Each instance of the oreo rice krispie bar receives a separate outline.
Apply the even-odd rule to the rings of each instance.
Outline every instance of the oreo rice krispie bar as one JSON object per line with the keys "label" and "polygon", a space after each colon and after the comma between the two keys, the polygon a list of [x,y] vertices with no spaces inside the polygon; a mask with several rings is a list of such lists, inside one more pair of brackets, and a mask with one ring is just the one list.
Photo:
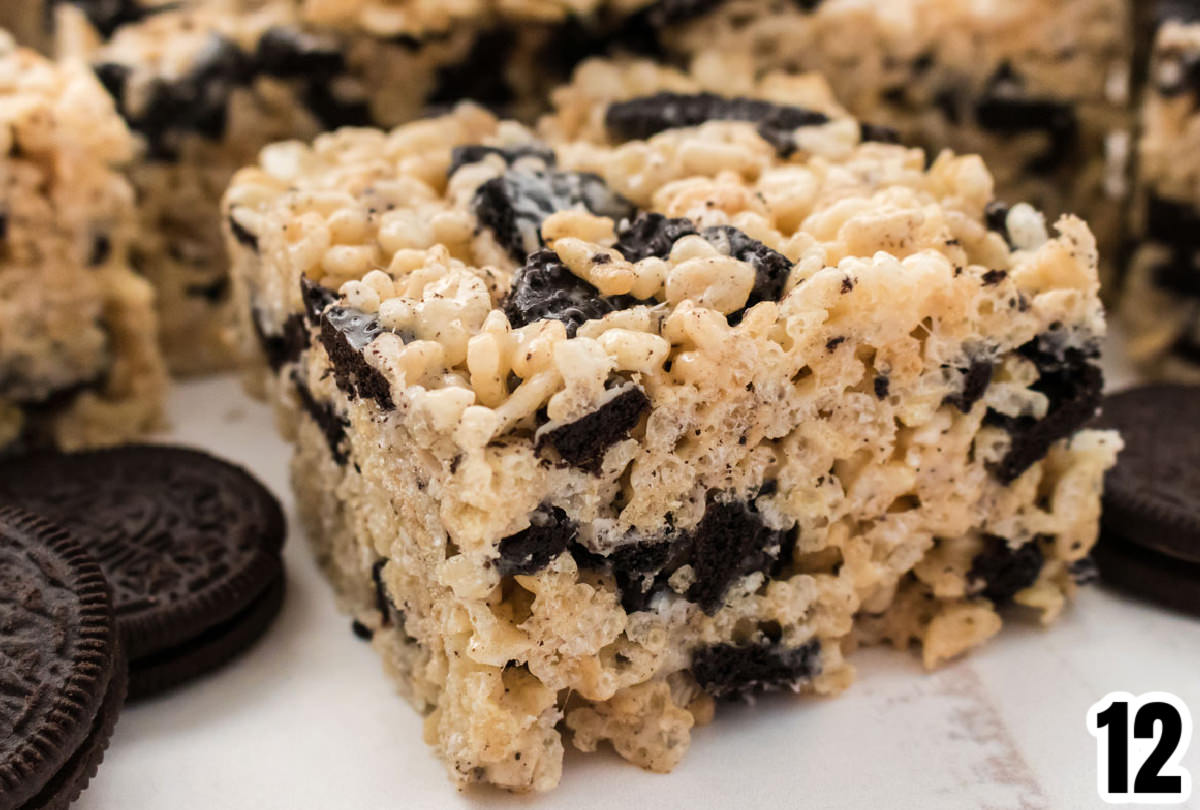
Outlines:
{"label": "oreo rice krispie bar", "polygon": [[152,288],[129,269],[127,248],[134,228],[133,193],[118,168],[133,155],[131,137],[86,65],[69,62],[55,65],[30,50],[15,47],[10,37],[0,31],[0,453],[48,444],[70,449],[125,440],[158,422],[166,377],[156,343]]}
{"label": "oreo rice krispie bar", "polygon": [[295,448],[292,477],[317,557],[400,689],[426,716],[426,733],[456,782],[545,791],[559,781],[565,736],[588,752],[606,738],[622,756],[653,771],[673,768],[717,701],[769,689],[835,694],[853,679],[845,654],[858,643],[920,644],[931,667],[991,637],[1018,608],[1053,620],[1085,570],[1096,531],[1102,477],[1120,446],[1115,434],[1081,429],[1095,411],[1102,383],[1096,355],[1104,328],[1093,238],[1082,220],[1064,216],[1052,230],[1032,206],[998,207],[982,160],[942,153],[927,167],[923,152],[887,143],[890,133],[846,117],[815,78],[770,76],[738,98],[708,93],[685,76],[642,66],[636,78],[614,69],[604,87],[581,83],[557,98],[563,110],[601,104],[606,137],[557,140],[563,120],[547,122],[548,141],[471,105],[385,133],[361,128],[269,148],[233,182],[224,204],[244,341],[259,353]]}
{"label": "oreo rice krispie bar", "polygon": [[857,117],[897,128],[906,144],[923,146],[934,156],[941,148],[982,155],[995,176],[998,196],[1011,202],[1028,201],[1054,217],[1067,212],[1085,217],[1101,240],[1103,262],[1115,255],[1122,202],[1126,195],[1125,165],[1129,150],[1128,85],[1131,16],[1129,0],[1016,0],[982,3],[969,0],[816,0],[708,0],[696,3],[674,3],[675,13],[657,35],[668,54],[690,60],[701,74],[778,69],[821,71],[830,81],[837,96]]}
{"label": "oreo rice krispie bar", "polygon": [[1200,381],[1200,253],[1200,23],[1200,7],[1171,3],[1158,3],[1163,15],[1154,37],[1142,104],[1136,167],[1136,204],[1131,222],[1132,247],[1122,292],[1120,314],[1129,339],[1129,353],[1142,370],[1155,375]]}

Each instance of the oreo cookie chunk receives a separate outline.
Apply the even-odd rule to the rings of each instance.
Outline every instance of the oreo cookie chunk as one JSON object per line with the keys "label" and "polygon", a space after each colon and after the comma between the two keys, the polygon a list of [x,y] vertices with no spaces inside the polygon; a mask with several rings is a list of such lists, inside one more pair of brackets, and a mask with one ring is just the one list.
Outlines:
{"label": "oreo cookie chunk", "polygon": [[[609,105],[605,115],[605,125],[611,137],[618,141],[643,140],[670,129],[698,126],[710,121],[732,121],[754,123],[760,136],[785,158],[797,150],[796,130],[805,127],[825,125],[832,120],[826,113],[801,107],[776,103],[763,99],[737,96],[727,97],[708,92],[688,94],[663,91],[652,95],[618,101]],[[860,136],[863,141],[899,143],[899,133],[887,127],[865,123],[860,125]]]}
{"label": "oreo cookie chunk", "polygon": [[1117,465],[1106,477],[1103,519],[1104,533],[1149,550],[1179,560],[1200,564],[1200,425],[1197,421],[1197,409],[1200,404],[1200,388],[1175,385],[1156,385],[1119,393],[1106,398],[1100,424],[1121,431],[1125,444]]}
{"label": "oreo cookie chunk", "polygon": [[479,225],[491,231],[496,240],[518,264],[524,263],[529,255],[543,246],[540,230],[543,221],[553,213],[579,207],[599,216],[606,216],[618,222],[632,217],[637,212],[632,203],[610,188],[600,176],[588,172],[526,171],[513,169],[480,185],[472,201],[472,207]]}
{"label": "oreo cookie chunk", "polygon": [[114,619],[111,594],[101,568],[69,532],[37,517],[5,505],[0,508],[0,723],[0,810],[62,808],[78,797],[99,765],[126,694],[125,664]]}
{"label": "oreo cookie chunk", "polygon": [[80,537],[97,560],[112,586],[116,618],[130,658],[130,697],[143,697],[215,668],[254,642],[278,611],[282,595],[283,571],[280,550],[286,534],[284,517],[276,499],[249,472],[203,453],[182,448],[141,445],[77,454],[38,454],[0,464],[0,498],[59,522]]}
{"label": "oreo cookie chunk", "polygon": [[514,276],[511,289],[504,306],[504,311],[514,329],[540,320],[551,319],[563,321],[568,337],[574,337],[579,327],[589,320],[601,318],[612,312],[655,302],[639,300],[629,295],[602,296],[597,288],[571,271],[552,249],[540,249],[529,255],[527,262]]}
{"label": "oreo cookie chunk", "polygon": [[757,98],[727,97],[708,92],[684,94],[663,91],[658,94],[611,103],[606,112],[605,124],[611,136],[620,141],[647,139],[658,133],[669,129],[698,126],[709,121],[743,121],[757,124],[759,134],[782,154],[789,154],[795,150],[794,131],[800,127],[827,124],[831,119],[823,113],[798,107],[781,105]]}

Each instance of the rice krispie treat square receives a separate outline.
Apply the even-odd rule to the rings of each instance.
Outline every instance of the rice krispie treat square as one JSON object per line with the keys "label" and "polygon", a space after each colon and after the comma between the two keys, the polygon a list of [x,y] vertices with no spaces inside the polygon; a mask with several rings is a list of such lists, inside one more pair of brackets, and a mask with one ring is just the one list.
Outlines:
{"label": "rice krispie treat square", "polygon": [[1119,311],[1129,339],[1128,351],[1141,370],[1153,375],[1200,381],[1200,152],[1200,15],[1193,9],[1190,17],[1177,4],[1159,3],[1165,15],[1155,33],[1142,104],[1136,167],[1136,203],[1131,220],[1132,246]]}
{"label": "rice krispie treat square", "polygon": [[[679,73],[643,65],[589,71],[556,98],[561,114],[545,124],[546,139],[471,105],[385,133],[361,128],[268,148],[236,178],[223,203],[243,340],[258,353],[286,432],[295,440],[292,481],[318,559],[403,694],[426,716],[426,734],[456,782],[545,791],[559,781],[565,739],[588,752],[607,739],[624,758],[655,771],[671,770],[717,702],[773,688],[833,695],[853,680],[846,656],[858,643],[917,644],[930,667],[976,646],[1023,613],[1053,620],[1075,588],[1096,535],[1102,479],[1121,444],[1115,434],[1082,428],[1095,412],[1102,383],[1097,357],[1104,328],[1094,239],[1084,222],[1068,215],[1050,227],[1031,205],[998,206],[991,176],[978,156],[936,156],[888,143],[888,131],[850,119],[812,77],[768,76],[738,96],[720,96]],[[562,136],[574,114],[603,120],[606,137]]]}
{"label": "rice krispie treat square", "polygon": [[165,373],[157,346],[152,287],[130,270],[128,252],[134,228],[133,191],[118,169],[133,156],[132,139],[103,89],[85,65],[71,62],[55,65],[29,50],[16,47],[9,36],[0,32],[0,453],[47,445],[71,449],[122,441],[157,424],[165,386]]}
{"label": "rice krispie treat square", "polygon": [[1129,150],[1129,72],[1132,14],[1128,0],[1010,0],[1004,3],[969,0],[825,0],[813,3],[790,0],[725,0],[718,2],[667,4],[673,14],[659,15],[658,37],[669,54],[691,61],[698,72],[715,78],[747,71],[816,70],[828,77],[838,98],[859,118],[897,128],[906,144],[925,147],[934,156],[941,148],[982,155],[995,177],[998,197],[1012,203],[1028,201],[1053,218],[1068,212],[1084,217],[1100,240],[1102,264],[1115,264],[1123,203],[1127,195],[1126,168]]}

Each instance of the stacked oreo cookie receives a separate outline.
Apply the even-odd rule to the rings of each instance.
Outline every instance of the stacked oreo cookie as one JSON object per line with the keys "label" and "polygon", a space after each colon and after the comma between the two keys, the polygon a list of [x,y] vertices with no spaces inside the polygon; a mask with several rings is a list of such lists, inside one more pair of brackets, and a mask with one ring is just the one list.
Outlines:
{"label": "stacked oreo cookie", "polygon": [[1102,423],[1120,430],[1126,445],[1118,464],[1107,476],[1101,539],[1094,553],[1102,578],[1117,588],[1181,611],[1200,614],[1200,434],[1195,414],[1200,388],[1175,385],[1156,385],[1118,393],[1106,399]]}
{"label": "stacked oreo cookie", "polygon": [[0,810],[64,807],[76,798],[96,770],[125,699],[151,696],[216,668],[258,640],[281,608],[285,579],[280,553],[287,532],[279,502],[247,471],[197,451],[169,447],[131,446],[79,454],[37,454],[0,463],[0,688]]}
{"label": "stacked oreo cookie", "polygon": [[78,796],[100,762],[127,690],[126,666],[115,621],[111,593],[101,569],[71,534],[41,519],[9,507],[0,507],[0,688],[0,806],[6,810],[64,807]]}

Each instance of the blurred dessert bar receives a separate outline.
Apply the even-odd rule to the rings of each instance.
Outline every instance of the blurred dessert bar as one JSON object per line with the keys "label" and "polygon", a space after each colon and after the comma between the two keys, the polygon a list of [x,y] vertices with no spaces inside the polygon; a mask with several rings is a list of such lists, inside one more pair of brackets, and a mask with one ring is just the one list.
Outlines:
{"label": "blurred dessert bar", "polygon": [[47,445],[70,449],[122,441],[158,423],[166,377],[155,338],[156,326],[152,287],[129,268],[129,245],[135,229],[134,193],[119,170],[133,155],[133,141],[107,95],[85,64],[68,62],[56,66],[30,50],[15,47],[10,37],[0,31],[0,452]]}
{"label": "blurred dessert bar", "polygon": [[1136,202],[1130,221],[1132,243],[1121,298],[1120,313],[1129,338],[1128,352],[1144,372],[1200,382],[1200,253],[1200,16],[1200,8],[1177,3],[1158,3],[1161,15],[1151,41],[1150,60],[1141,106],[1136,168]]}
{"label": "blurred dessert bar", "polygon": [[964,0],[892,0],[876,3],[859,1],[731,0],[695,3],[674,1],[658,36],[668,53],[692,60],[694,69],[708,75],[740,70],[748,62],[759,72],[778,69],[820,71],[829,79],[839,100],[858,117],[898,129],[905,144],[927,148],[932,159],[944,147],[961,154],[981,154],[994,174],[999,199],[1030,202],[1053,218],[1071,212],[1087,220],[1100,241],[1102,266],[1115,267],[1129,154],[1129,79],[1131,16],[1128,0],[1015,0],[999,3]]}
{"label": "blurred dessert bar", "polygon": [[322,131],[344,126],[392,126],[466,98],[530,119],[542,110],[552,82],[566,78],[576,56],[565,38],[576,29],[565,22],[567,6],[561,3],[511,3],[498,8],[482,3],[298,2],[294,0],[193,0],[187,3],[93,3],[77,0],[59,4],[57,37],[61,53],[88,58],[139,140],[140,154],[131,171],[141,223],[133,254],[134,265],[158,287],[164,351],[174,373],[196,373],[230,367],[228,260],[220,240],[219,198],[234,171],[251,162],[264,145],[289,138],[309,139]]}

